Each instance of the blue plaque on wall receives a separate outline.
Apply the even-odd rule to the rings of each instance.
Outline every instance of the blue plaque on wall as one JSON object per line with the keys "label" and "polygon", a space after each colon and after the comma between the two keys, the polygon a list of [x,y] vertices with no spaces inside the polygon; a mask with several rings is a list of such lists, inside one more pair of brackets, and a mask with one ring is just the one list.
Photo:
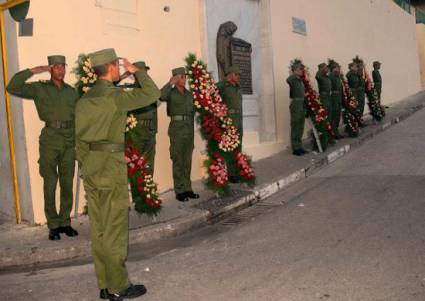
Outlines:
{"label": "blue plaque on wall", "polygon": [[294,17],[292,17],[292,22],[293,32],[300,34],[305,35],[307,34],[306,29],[306,24],[305,20]]}

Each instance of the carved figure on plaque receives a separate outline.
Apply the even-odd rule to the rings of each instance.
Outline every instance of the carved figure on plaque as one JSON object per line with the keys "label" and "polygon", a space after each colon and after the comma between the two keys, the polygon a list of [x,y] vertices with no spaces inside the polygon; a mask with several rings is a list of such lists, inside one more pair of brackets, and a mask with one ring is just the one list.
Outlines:
{"label": "carved figure on plaque", "polygon": [[236,24],[231,21],[229,21],[220,25],[217,35],[216,48],[216,53],[218,68],[219,81],[225,80],[225,71],[228,67],[232,65],[231,62],[231,40],[233,39],[232,35],[236,32],[237,28]]}
{"label": "carved figure on plaque", "polygon": [[232,37],[235,32],[236,32],[237,28],[236,24],[231,21],[229,21],[220,25],[217,36],[216,51],[218,70],[219,80],[221,81],[225,79],[225,70],[231,66],[237,66],[240,70],[240,84],[243,94],[252,94],[252,78],[251,59],[252,47],[250,43],[239,38]]}

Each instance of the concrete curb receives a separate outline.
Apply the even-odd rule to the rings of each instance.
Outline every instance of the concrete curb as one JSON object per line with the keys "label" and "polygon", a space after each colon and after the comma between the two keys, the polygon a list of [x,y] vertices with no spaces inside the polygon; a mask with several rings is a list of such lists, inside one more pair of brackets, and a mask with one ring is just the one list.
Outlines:
{"label": "concrete curb", "polygon": [[[248,194],[241,197],[233,203],[222,208],[216,211],[193,209],[191,213],[185,216],[166,222],[130,230],[129,236],[131,244],[146,243],[165,238],[173,237],[184,233],[200,226],[216,222],[233,213],[253,205],[302,180],[349,153],[354,147],[359,146],[371,138],[412,115],[424,107],[423,103],[407,110],[396,117],[387,121],[372,131],[331,152],[325,157],[310,161],[307,165],[287,176],[278,179],[270,183],[264,184],[248,190]],[[89,241],[83,241],[77,245],[72,247],[66,247],[60,246],[46,250],[35,248],[17,251],[4,249],[0,251],[0,269],[34,265],[77,258],[86,258],[90,257],[91,248]]]}

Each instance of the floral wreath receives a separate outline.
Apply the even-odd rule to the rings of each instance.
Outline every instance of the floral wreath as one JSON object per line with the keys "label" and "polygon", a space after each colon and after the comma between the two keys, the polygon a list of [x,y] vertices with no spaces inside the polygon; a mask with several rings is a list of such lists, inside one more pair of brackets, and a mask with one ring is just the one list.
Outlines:
{"label": "floral wreath", "polygon": [[251,186],[255,184],[256,178],[251,160],[247,155],[240,151],[240,134],[234,125],[232,120],[228,115],[228,107],[223,101],[213,79],[207,71],[207,66],[193,54],[189,54],[186,59],[186,67],[191,93],[192,91],[195,110],[198,114],[197,120],[200,125],[200,129],[201,135],[206,142],[207,158],[204,163],[208,175],[205,183],[208,188],[221,194],[225,194],[229,192],[228,177],[228,166],[235,166],[239,172],[237,177],[239,182],[246,183]]}

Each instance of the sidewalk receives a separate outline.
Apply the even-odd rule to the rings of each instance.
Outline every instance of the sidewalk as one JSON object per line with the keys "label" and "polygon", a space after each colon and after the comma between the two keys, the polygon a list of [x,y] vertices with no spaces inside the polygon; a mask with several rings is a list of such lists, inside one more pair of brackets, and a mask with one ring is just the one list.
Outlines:
{"label": "sidewalk", "polygon": [[[187,203],[180,203],[174,200],[174,194],[171,190],[160,197],[164,200],[164,206],[160,216],[155,219],[137,215],[134,211],[130,211],[130,244],[145,243],[178,235],[188,231],[216,221],[236,211],[247,207],[266,198],[296,182],[306,178],[319,169],[333,162],[347,153],[353,148],[360,145],[377,134],[408,117],[425,106],[425,90],[405,99],[387,109],[387,117],[380,123],[374,123],[369,116],[365,118],[368,126],[362,130],[358,138],[346,138],[339,141],[324,153],[320,154],[312,152],[303,157],[293,156],[290,151],[286,150],[268,158],[254,162],[258,181],[257,187],[249,188],[243,185],[234,185],[231,196],[223,198],[218,198],[211,192],[206,190],[200,181],[194,183],[194,190],[201,195],[201,199]],[[81,216],[73,220],[73,225],[81,234],[76,238],[69,238],[64,235],[60,241],[48,241],[47,236],[47,226],[40,226],[16,225],[9,222],[0,221],[0,270],[20,266],[28,266],[59,261],[67,261],[78,258],[90,258],[89,222],[87,216]]]}

